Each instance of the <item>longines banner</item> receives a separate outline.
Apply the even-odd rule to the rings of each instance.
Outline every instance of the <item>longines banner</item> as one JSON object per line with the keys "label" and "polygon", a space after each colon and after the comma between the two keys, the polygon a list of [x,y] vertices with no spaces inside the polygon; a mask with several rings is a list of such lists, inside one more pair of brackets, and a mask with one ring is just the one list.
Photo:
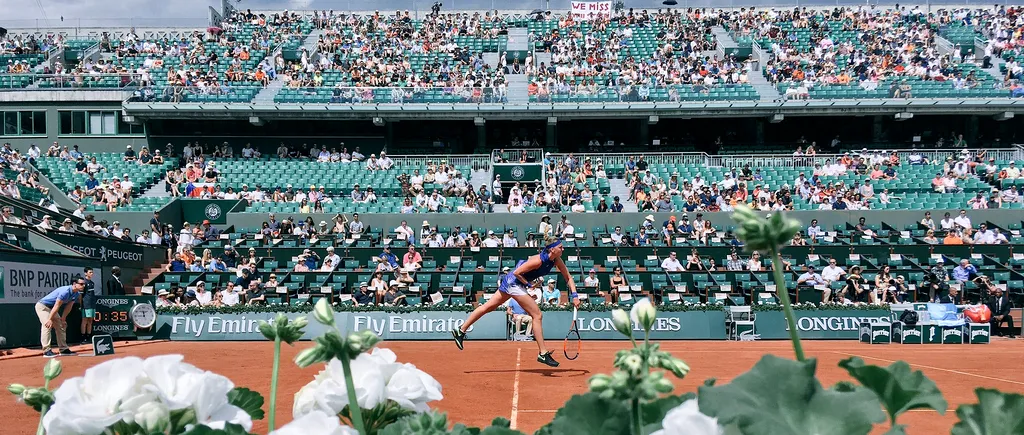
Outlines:
{"label": "longines banner", "polygon": [[[386,340],[450,340],[450,329],[463,324],[467,312],[430,312],[406,313],[362,312],[340,312],[335,315],[337,324],[345,331],[370,329]],[[269,320],[277,315],[272,313],[247,314],[159,315],[155,338],[188,341],[230,341],[265,340],[258,329],[258,320]],[[725,339],[724,313],[719,311],[699,312],[660,312],[652,333],[652,338],[664,340],[681,339]],[[582,340],[600,340],[627,339],[613,329],[609,312],[580,312],[577,319],[577,324]],[[505,312],[494,312],[486,315],[471,327],[469,337],[478,340],[503,340],[507,338],[508,323]],[[572,321],[571,312],[554,311],[545,314],[544,322],[546,335],[550,337],[564,337]],[[308,340],[320,335],[325,331],[324,327],[311,319],[303,339]],[[302,314],[287,314],[291,319]],[[633,327],[640,334],[639,324]],[[311,313],[306,316],[312,319]]]}
{"label": "longines banner", "polygon": [[[795,310],[797,328],[800,333],[800,337],[806,339],[859,339],[859,329],[861,321],[875,321],[890,322],[892,317],[891,312],[887,310]],[[789,339],[787,323],[783,311],[761,311],[755,313],[755,334],[761,339]]]}
{"label": "longines banner", "polygon": [[[726,338],[725,323],[725,313],[721,311],[690,311],[686,312],[658,312],[657,320],[651,331],[651,339],[664,340],[721,340]],[[617,332],[612,324],[610,312],[579,312],[577,318],[577,326],[582,340],[627,340],[628,338]],[[572,322],[572,313],[562,311],[544,313],[544,325],[545,337],[551,339],[565,337]],[[643,336],[643,331],[639,324],[633,324],[634,336]]]}

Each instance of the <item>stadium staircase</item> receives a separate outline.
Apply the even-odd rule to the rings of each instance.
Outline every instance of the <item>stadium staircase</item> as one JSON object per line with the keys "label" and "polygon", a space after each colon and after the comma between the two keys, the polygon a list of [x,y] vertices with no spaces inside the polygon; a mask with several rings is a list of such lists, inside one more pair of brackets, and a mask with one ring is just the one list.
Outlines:
{"label": "stadium staircase", "polygon": [[[623,204],[623,208],[622,212],[637,212],[638,208],[636,204],[629,200],[630,196],[628,187],[625,179],[613,178],[608,180],[610,190],[608,195],[604,195],[611,199],[617,196],[620,198],[620,202]],[[609,201],[609,206],[611,205],[611,201]]]}
{"label": "stadium staircase", "polygon": [[781,100],[782,96],[776,87],[769,83],[759,69],[748,73],[749,82],[754,88],[760,97],[760,101],[774,101]]}
{"label": "stadium staircase", "polygon": [[162,178],[155,183],[149,188],[143,192],[138,196],[141,198],[158,198],[167,197],[168,193],[166,190],[166,178]]}
{"label": "stadium staircase", "polygon": [[268,86],[264,87],[253,99],[253,104],[263,104],[270,105],[274,104],[274,100],[279,91],[284,88],[285,84],[283,79],[283,75],[278,75],[276,79],[270,82]]}
{"label": "stadium staircase", "polygon": [[510,74],[505,76],[508,81],[508,103],[514,105],[524,105],[529,102],[528,87],[528,79],[526,74]]}
{"label": "stadium staircase", "polygon": [[160,263],[147,267],[140,273],[129,283],[125,287],[125,293],[129,295],[137,295],[142,293],[141,291],[144,285],[152,281],[159,276],[165,271],[169,261],[165,261]]}
{"label": "stadium staircase", "polygon": [[[716,53],[721,60],[725,54],[730,54],[739,48],[739,44],[736,42],[725,28],[721,26],[715,26],[711,29],[717,43],[717,48]],[[701,55],[706,56],[706,52]]]}

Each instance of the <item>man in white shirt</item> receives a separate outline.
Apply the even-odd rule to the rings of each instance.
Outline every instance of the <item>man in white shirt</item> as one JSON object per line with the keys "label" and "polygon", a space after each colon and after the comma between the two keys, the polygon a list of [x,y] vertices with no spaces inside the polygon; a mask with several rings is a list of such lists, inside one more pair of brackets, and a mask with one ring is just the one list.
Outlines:
{"label": "man in white shirt", "polygon": [[948,212],[944,214],[944,218],[940,222],[940,228],[944,231],[948,231],[954,229],[955,225],[955,221],[951,217]]}
{"label": "man in white shirt", "polygon": [[196,302],[198,302],[200,306],[204,306],[209,305],[212,299],[212,293],[206,291],[206,286],[204,281],[199,281],[196,285],[195,298]]}
{"label": "man in white shirt", "polygon": [[611,240],[614,245],[621,245],[623,242],[623,237],[624,235],[620,226],[616,226],[613,233],[610,236]]}
{"label": "man in white shirt", "polygon": [[684,267],[679,261],[677,257],[677,253],[673,251],[670,254],[670,256],[664,259],[661,265],[662,269],[667,272],[680,272],[684,271]]}
{"label": "man in white shirt", "polygon": [[403,220],[400,225],[393,230],[398,236],[399,234],[399,239],[403,239],[407,241],[411,244],[415,244],[415,230],[408,226],[407,221]]}
{"label": "man in white shirt", "polygon": [[1005,179],[1013,179],[1020,178],[1021,174],[1021,170],[1015,166],[1015,162],[1011,161],[1008,167],[1003,170],[1006,175]]}
{"label": "man in white shirt", "polygon": [[518,247],[518,241],[514,234],[513,230],[508,230],[504,236],[502,241],[502,245],[507,248],[508,247]]}
{"label": "man in white shirt", "polygon": [[834,258],[829,260],[829,265],[824,268],[821,273],[821,277],[828,283],[840,281],[845,274],[845,270],[841,267],[836,265],[836,261]]}
{"label": "man in white shirt", "polygon": [[501,241],[498,239],[493,230],[488,230],[487,236],[481,243],[482,246],[488,248],[495,248],[501,246]]}
{"label": "man in white shirt", "polygon": [[561,236],[564,238],[568,238],[575,237],[575,230],[573,226],[568,219],[563,219],[564,226],[561,232]]}
{"label": "man in white shirt", "polygon": [[240,301],[239,292],[236,290],[234,282],[229,281],[225,289],[221,291],[222,299],[222,304],[226,306],[233,306],[239,304]]}
{"label": "man in white shirt", "polygon": [[992,231],[988,229],[986,224],[982,223],[979,228],[977,232],[975,232],[973,238],[974,244],[995,244],[995,235]]}
{"label": "man in white shirt", "polygon": [[807,234],[808,238],[815,239],[824,235],[822,228],[818,225],[818,221],[816,219],[812,219],[810,226],[807,229]]}
{"label": "man in white shirt", "polygon": [[962,229],[972,228],[970,219],[967,215],[967,210],[961,209],[958,217],[954,218],[954,224]]}
{"label": "man in white shirt", "polygon": [[326,251],[328,252],[324,260],[325,265],[329,259],[331,265],[336,268],[340,265],[341,261],[340,256],[335,253],[335,247],[328,247]]}

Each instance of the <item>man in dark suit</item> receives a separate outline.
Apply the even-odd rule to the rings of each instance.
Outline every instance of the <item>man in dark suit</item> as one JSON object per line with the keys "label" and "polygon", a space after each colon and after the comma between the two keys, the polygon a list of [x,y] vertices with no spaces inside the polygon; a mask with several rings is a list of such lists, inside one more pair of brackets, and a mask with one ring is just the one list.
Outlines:
{"label": "man in dark suit", "polygon": [[962,300],[960,296],[957,288],[953,287],[948,287],[948,293],[937,297],[937,303],[949,304],[950,303],[958,305],[962,304]]}
{"label": "man in dark suit", "polygon": [[124,295],[125,291],[122,282],[120,281],[121,277],[121,269],[117,266],[111,267],[111,277],[107,279],[105,285],[106,295]]}
{"label": "man in dark suit", "polygon": [[992,294],[989,300],[986,304],[991,311],[992,315],[990,322],[991,326],[991,333],[994,335],[998,334],[1001,326],[1004,322],[1008,324],[1008,334],[1010,338],[1014,338],[1015,334],[1015,330],[1013,318],[1009,315],[1011,305],[1007,295],[1006,296],[1000,287],[994,287]]}

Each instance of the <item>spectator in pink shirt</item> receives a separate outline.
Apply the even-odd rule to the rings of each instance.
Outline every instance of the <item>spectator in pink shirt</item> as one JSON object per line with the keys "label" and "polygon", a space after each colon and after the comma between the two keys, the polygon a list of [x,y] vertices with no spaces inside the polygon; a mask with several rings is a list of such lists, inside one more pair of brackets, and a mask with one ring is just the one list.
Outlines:
{"label": "spectator in pink shirt", "polygon": [[408,251],[403,257],[403,265],[405,269],[412,270],[418,270],[422,265],[422,257],[420,253],[416,251],[415,246],[411,245],[408,247]]}

